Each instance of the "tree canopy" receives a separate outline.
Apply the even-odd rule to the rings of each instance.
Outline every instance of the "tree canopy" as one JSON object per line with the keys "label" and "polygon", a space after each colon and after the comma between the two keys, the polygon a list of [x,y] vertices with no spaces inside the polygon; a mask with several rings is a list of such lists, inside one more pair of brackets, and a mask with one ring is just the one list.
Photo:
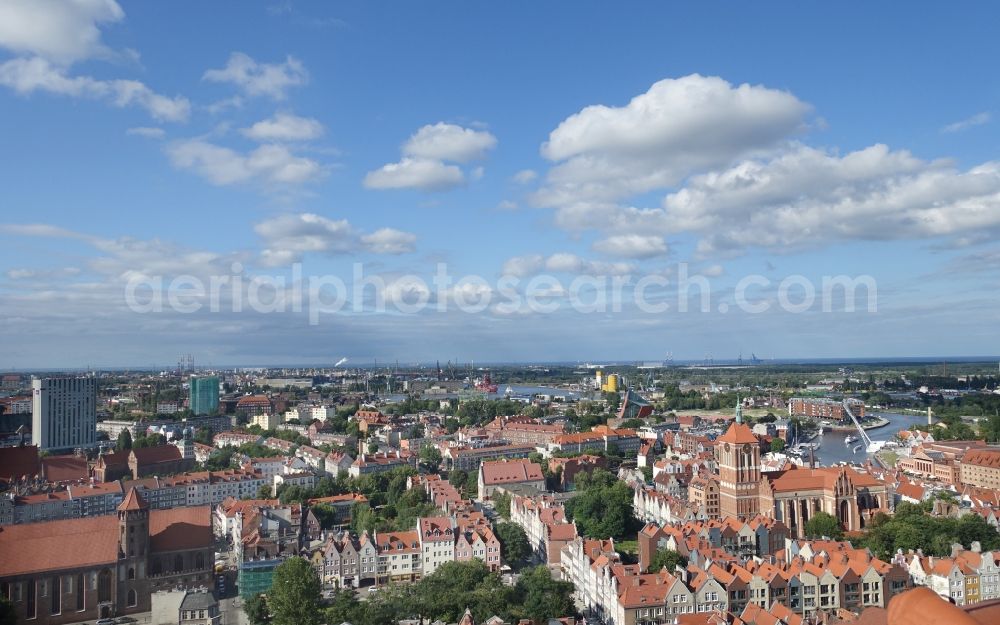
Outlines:
{"label": "tree canopy", "polygon": [[496,614],[510,623],[521,619],[530,619],[537,623],[544,623],[550,618],[576,614],[571,595],[573,588],[571,583],[554,580],[546,567],[540,566],[525,570],[519,582],[513,587],[502,584],[498,574],[490,571],[484,563],[475,559],[470,561],[445,563],[432,574],[414,584],[387,586],[365,601],[358,601],[349,591],[335,594],[323,616],[326,623],[350,622],[356,625],[382,625],[404,619],[441,620],[445,622],[457,622],[468,607],[478,623]]}
{"label": "tree canopy", "polygon": [[932,502],[926,501],[919,504],[902,502],[896,506],[895,515],[891,517],[883,514],[876,515],[869,526],[865,536],[855,541],[855,545],[869,548],[877,557],[888,559],[898,550],[922,549],[926,555],[941,556],[950,556],[952,543],[959,543],[969,549],[974,541],[979,542],[983,551],[1000,549],[1000,534],[978,514],[967,514],[957,519],[948,517],[933,517],[929,513]]}
{"label": "tree canopy", "polygon": [[805,533],[808,538],[818,538],[827,537],[836,540],[840,540],[843,536],[843,531],[837,518],[825,512],[819,511],[814,514],[805,524]]}
{"label": "tree canopy", "polygon": [[675,566],[679,565],[683,567],[687,566],[688,560],[677,551],[668,549],[661,549],[652,555],[649,566],[649,572],[657,572],[664,568],[670,571],[674,570]]}
{"label": "tree canopy", "polygon": [[319,603],[322,587],[318,576],[311,564],[303,558],[293,556],[274,569],[273,584],[268,594],[267,603],[274,625],[320,625],[322,618]]}
{"label": "tree canopy", "polygon": [[528,559],[532,553],[532,548],[528,541],[527,535],[521,527],[515,523],[505,522],[496,524],[494,530],[496,535],[501,544],[501,554],[504,561],[510,566]]}
{"label": "tree canopy", "polygon": [[576,522],[578,529],[582,535],[593,538],[622,538],[631,537],[638,529],[640,525],[634,515],[632,506],[633,490],[626,484],[616,479],[614,475],[601,469],[596,469],[590,473],[581,473],[575,478],[576,487],[580,494],[566,502],[565,507],[568,516]]}

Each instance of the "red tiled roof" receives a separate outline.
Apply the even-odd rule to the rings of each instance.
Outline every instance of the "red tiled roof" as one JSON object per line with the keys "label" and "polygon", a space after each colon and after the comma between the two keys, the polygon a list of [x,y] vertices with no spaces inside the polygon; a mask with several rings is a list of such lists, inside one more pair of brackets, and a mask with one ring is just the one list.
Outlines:
{"label": "red tiled roof", "polygon": [[148,506],[144,500],[139,494],[136,488],[132,487],[128,492],[126,496],[116,509],[120,512],[123,511],[134,511],[148,509]]}
{"label": "red tiled roof", "polygon": [[134,454],[137,462],[140,466],[166,462],[178,461],[182,459],[180,451],[175,445],[165,444],[152,447],[132,449],[132,454]]}
{"label": "red tiled roof", "polygon": [[72,455],[64,455],[60,456],[53,456],[42,458],[41,461],[44,476],[50,482],[65,482],[88,479],[89,475],[88,464],[86,458]]}
{"label": "red tiled roof", "polygon": [[152,511],[150,517],[150,544],[152,552],[161,552],[205,548],[210,548],[213,544],[211,521],[211,508],[206,505],[196,507],[185,507]]}
{"label": "red tiled roof", "polygon": [[40,473],[40,466],[38,450],[37,446],[0,448],[0,479],[11,480],[27,476],[32,477]]}
{"label": "red tiled roof", "polygon": [[965,453],[961,460],[962,464],[967,464],[990,468],[1000,468],[1000,448],[989,448],[987,449],[973,449]]}
{"label": "red tiled roof", "polygon": [[513,460],[487,461],[482,464],[483,479],[485,484],[513,483],[544,480],[544,476],[540,465],[525,459]]}
{"label": "red tiled roof", "polygon": [[734,444],[743,444],[748,443],[755,444],[759,443],[759,439],[753,433],[750,427],[743,423],[738,423],[734,422],[717,440],[723,442],[728,442]]}
{"label": "red tiled roof", "polygon": [[[117,561],[119,528],[117,517],[108,515],[77,519],[62,520],[0,527],[0,552],[4,557],[0,558],[0,578],[49,571],[112,565]],[[153,510],[150,515],[151,551],[169,551],[211,547],[213,543],[209,507],[187,507],[167,510]]]}

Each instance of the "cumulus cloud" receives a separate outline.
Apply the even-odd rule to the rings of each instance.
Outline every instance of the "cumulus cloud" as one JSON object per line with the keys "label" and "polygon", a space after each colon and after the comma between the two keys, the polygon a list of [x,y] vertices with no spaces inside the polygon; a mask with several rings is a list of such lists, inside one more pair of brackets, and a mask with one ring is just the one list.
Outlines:
{"label": "cumulus cloud", "polygon": [[605,262],[588,260],[571,253],[556,253],[546,257],[539,254],[531,254],[513,257],[507,260],[503,265],[501,271],[502,275],[517,277],[526,277],[538,274],[544,271],[555,273],[566,273],[586,275],[623,275],[634,271],[635,267],[632,263],[622,262]]}
{"label": "cumulus cloud", "polygon": [[190,103],[187,98],[180,96],[169,97],[157,93],[139,81],[119,79],[111,80],[100,80],[87,76],[69,76],[64,68],[59,67],[40,57],[16,58],[0,64],[0,85],[7,86],[23,96],[38,91],[67,96],[104,100],[117,107],[137,106],[144,109],[155,119],[160,121],[181,122],[186,121],[190,113]]}
{"label": "cumulus cloud", "polygon": [[383,228],[367,234],[358,232],[346,219],[335,220],[312,213],[300,213],[281,215],[255,224],[254,230],[262,239],[265,246],[260,255],[261,263],[267,266],[279,266],[298,261],[307,253],[319,253],[331,255],[350,253],[362,250],[377,254],[402,254],[414,251],[416,238],[413,234],[390,228]]}
{"label": "cumulus cloud", "polygon": [[283,145],[267,144],[258,147],[246,154],[199,139],[190,139],[173,142],[167,148],[167,153],[173,166],[177,168],[192,171],[215,185],[222,186],[260,181],[266,185],[299,185],[315,181],[326,175],[324,168],[314,160],[296,155]]}
{"label": "cumulus cloud", "polygon": [[886,240],[946,236],[963,232],[1000,228],[1000,162],[988,162],[961,172],[946,161],[924,161],[905,151],[893,151],[879,144],[841,156],[804,146],[773,158],[745,160],[726,170],[696,176],[682,189],[667,196],[659,213],[664,229],[704,233],[700,248],[704,254],[727,247],[766,246],[779,248],[842,239]]}
{"label": "cumulus cloud", "polygon": [[461,169],[454,165],[450,165],[434,160],[403,158],[400,162],[387,164],[377,170],[368,173],[364,180],[364,185],[371,189],[390,189],[413,188],[425,191],[441,191],[458,187],[464,183],[465,178]]}
{"label": "cumulus cloud", "polygon": [[593,249],[604,254],[623,257],[644,259],[666,254],[668,250],[667,244],[661,236],[651,235],[626,234],[622,235],[614,235],[594,243]]}
{"label": "cumulus cloud", "polygon": [[324,132],[324,126],[316,119],[297,116],[291,113],[279,112],[270,118],[262,120],[247,128],[240,130],[243,135],[254,140],[264,142],[279,142],[306,141],[319,138]]}
{"label": "cumulus cloud", "polygon": [[[402,147],[403,158],[399,162],[387,164],[377,170],[367,173],[363,184],[370,189],[391,189],[412,188],[424,191],[444,191],[463,185],[467,176],[460,167],[449,163],[463,163],[484,158],[487,152],[496,146],[497,139],[489,132],[443,123],[423,126],[407,140]],[[484,174],[483,167],[475,167],[468,174],[472,180],[480,180]]]}
{"label": "cumulus cloud", "polygon": [[245,53],[233,52],[224,68],[207,70],[202,77],[205,81],[233,84],[249,96],[266,96],[276,100],[284,100],[287,96],[287,92],[291,87],[302,86],[308,82],[308,73],[301,61],[291,56],[286,57],[284,63],[259,63]]}
{"label": "cumulus cloud", "polygon": [[639,193],[675,185],[693,172],[729,164],[739,157],[775,148],[804,126],[810,107],[788,92],[746,84],[735,86],[720,78],[695,75],[662,80],[621,108],[599,105],[589,106],[560,123],[540,149],[544,157],[557,163],[547,174],[546,183],[534,196],[537,204],[556,207],[614,201]]}
{"label": "cumulus cloud", "polygon": [[977,126],[984,125],[990,122],[992,118],[991,113],[987,112],[981,112],[967,118],[947,125],[942,128],[942,132],[950,133],[962,131]]}
{"label": "cumulus cloud", "polygon": [[432,125],[425,125],[409,138],[402,148],[403,154],[418,159],[448,161],[463,163],[484,158],[487,152],[495,147],[497,143],[496,137],[487,131],[480,131],[440,122]]}
{"label": "cumulus cloud", "polygon": [[513,181],[519,184],[529,184],[538,178],[538,175],[536,171],[529,169],[525,169],[519,171],[512,177]]}
{"label": "cumulus cloud", "polygon": [[61,65],[67,65],[86,58],[111,56],[112,52],[101,42],[100,25],[120,22],[126,14],[114,0],[6,0],[0,4],[0,46],[19,54],[35,55]]}
{"label": "cumulus cloud", "polygon": [[415,250],[416,235],[391,228],[382,228],[370,234],[362,235],[360,239],[366,249],[377,254],[402,254],[411,252]]}

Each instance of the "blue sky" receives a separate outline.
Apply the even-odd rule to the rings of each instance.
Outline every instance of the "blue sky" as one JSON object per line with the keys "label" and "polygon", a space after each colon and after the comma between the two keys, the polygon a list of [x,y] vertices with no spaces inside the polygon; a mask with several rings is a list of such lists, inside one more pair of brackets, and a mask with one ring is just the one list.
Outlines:
{"label": "blue sky", "polygon": [[[748,354],[770,357],[853,357],[996,354],[1000,213],[998,41],[993,31],[1000,12],[991,2],[947,6],[912,2],[904,12],[891,5],[652,3],[616,7],[595,3],[137,3],[4,0],[0,4],[0,320],[0,368],[166,364],[189,352],[202,364],[328,363],[337,360],[640,360]],[[431,310],[376,312],[369,301],[310,325],[307,313],[236,311],[228,300],[214,313],[202,297],[199,311],[136,312],[124,302],[128,280],[231,275],[238,260],[243,278],[280,277],[334,275],[349,283],[355,263],[387,284],[387,297],[420,297],[419,289],[391,285],[405,274],[429,281],[440,262],[452,277],[480,276],[491,303],[475,314],[454,309],[451,290],[430,292]],[[779,309],[776,285],[795,274],[819,286],[824,275],[870,276],[877,285],[877,311],[843,312],[843,301],[795,313]],[[621,310],[582,312],[571,307],[566,288],[579,276],[629,276]],[[498,308],[500,276],[514,277],[520,294],[542,273],[559,281],[555,312]],[[710,312],[677,312],[680,263],[712,284]],[[647,313],[635,307],[633,286],[643,275],[664,278],[660,297],[674,304],[668,312]],[[771,284],[753,291],[753,300],[775,304],[759,315],[735,309],[733,289],[746,276],[760,274]]]}

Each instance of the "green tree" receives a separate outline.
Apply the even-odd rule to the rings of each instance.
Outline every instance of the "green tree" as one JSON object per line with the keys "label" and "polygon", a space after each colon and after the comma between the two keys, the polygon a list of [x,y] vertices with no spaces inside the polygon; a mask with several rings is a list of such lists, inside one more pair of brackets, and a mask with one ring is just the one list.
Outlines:
{"label": "green tree", "polygon": [[353,591],[348,589],[337,589],[327,603],[327,607],[324,613],[325,618],[324,622],[334,625],[338,625],[342,623],[355,623],[359,621],[361,606]]}
{"label": "green tree", "polygon": [[373,441],[370,441],[367,446],[367,450],[369,454],[376,454],[379,449],[377,442]]}
{"label": "green tree", "polygon": [[133,441],[130,430],[127,428],[121,431],[117,439],[116,450],[119,451],[123,451],[132,449]]}
{"label": "green tree", "polygon": [[255,498],[260,499],[269,499],[273,497],[273,490],[271,485],[267,484],[262,484],[259,488]]}
{"label": "green tree", "polygon": [[497,492],[493,497],[493,504],[494,508],[499,515],[506,520],[510,521],[510,513],[511,497],[509,493],[505,491],[501,492]]}
{"label": "green tree", "polygon": [[319,604],[321,585],[318,575],[308,561],[300,557],[291,557],[274,570],[273,582],[267,601],[275,625],[320,625],[322,615]]}
{"label": "green tree", "polygon": [[771,440],[770,447],[770,451],[775,453],[779,453],[785,450],[786,445],[784,440],[778,437],[776,437]]}
{"label": "green tree", "polygon": [[686,568],[688,560],[677,551],[668,549],[660,549],[652,556],[649,567],[649,572],[658,572],[664,567],[669,571],[674,571],[675,566],[679,565]]}
{"label": "green tree", "polygon": [[437,471],[443,459],[440,450],[434,446],[430,445],[422,448],[420,452],[420,461],[423,466],[430,471]]}
{"label": "green tree", "polygon": [[618,481],[613,474],[601,469],[597,469],[589,474],[583,473],[576,476],[577,489],[583,492],[566,502],[565,507],[568,516],[577,523],[578,530],[585,536],[593,538],[606,538],[610,536],[621,539],[633,535],[640,525],[634,516],[632,504],[633,490],[623,482]]}
{"label": "green tree", "polygon": [[499,523],[495,526],[495,533],[501,545],[501,554],[505,562],[510,565],[526,560],[531,555],[532,550],[525,532],[519,525],[509,522]]}
{"label": "green tree", "polygon": [[545,623],[552,619],[576,613],[571,596],[574,588],[572,583],[553,579],[550,572],[546,566],[540,565],[523,573],[515,588],[515,592],[521,603],[520,617],[529,619],[534,623]]}
{"label": "green tree", "polygon": [[248,598],[243,608],[251,625],[267,625],[271,622],[271,618],[266,598],[261,592]]}
{"label": "green tree", "polygon": [[825,512],[820,511],[815,513],[805,524],[805,532],[807,537],[814,538],[828,537],[839,541],[843,536],[843,531],[838,520],[833,516]]}

